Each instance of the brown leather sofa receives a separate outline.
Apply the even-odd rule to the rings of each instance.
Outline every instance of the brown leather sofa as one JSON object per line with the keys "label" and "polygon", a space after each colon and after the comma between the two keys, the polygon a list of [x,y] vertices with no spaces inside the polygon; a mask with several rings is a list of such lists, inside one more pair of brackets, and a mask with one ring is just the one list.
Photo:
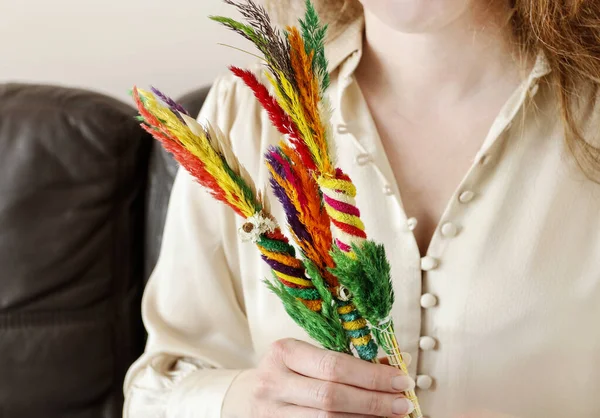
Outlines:
{"label": "brown leather sofa", "polygon": [[[67,418],[114,418],[122,416],[122,382],[127,368],[142,353],[145,337],[140,317],[141,293],[158,255],[167,203],[177,165],[139,128],[133,107],[112,98],[88,91],[49,86],[0,84],[0,418]],[[180,99],[192,114],[197,114],[207,93],[206,87]]]}

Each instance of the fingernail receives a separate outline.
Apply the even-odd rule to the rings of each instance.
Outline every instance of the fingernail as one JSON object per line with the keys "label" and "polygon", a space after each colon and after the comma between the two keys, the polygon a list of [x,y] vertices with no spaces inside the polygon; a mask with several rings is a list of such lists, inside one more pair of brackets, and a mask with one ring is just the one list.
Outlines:
{"label": "fingernail", "polygon": [[410,376],[404,375],[399,375],[401,376],[397,376],[392,379],[392,388],[399,391],[406,391],[413,390],[415,387],[415,382]]}
{"label": "fingernail", "polygon": [[393,401],[392,410],[393,414],[396,415],[407,415],[411,413],[414,409],[414,407],[413,403],[409,400],[405,398],[398,398]]}

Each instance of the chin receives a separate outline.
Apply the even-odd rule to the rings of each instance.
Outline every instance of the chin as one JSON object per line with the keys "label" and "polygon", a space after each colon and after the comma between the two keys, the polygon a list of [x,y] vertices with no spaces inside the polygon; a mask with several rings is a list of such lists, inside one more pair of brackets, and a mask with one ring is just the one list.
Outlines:
{"label": "chin", "polygon": [[472,0],[360,0],[364,7],[365,11],[375,17],[384,24],[397,31],[405,33],[429,33],[438,31],[448,26],[458,19],[470,10]]}

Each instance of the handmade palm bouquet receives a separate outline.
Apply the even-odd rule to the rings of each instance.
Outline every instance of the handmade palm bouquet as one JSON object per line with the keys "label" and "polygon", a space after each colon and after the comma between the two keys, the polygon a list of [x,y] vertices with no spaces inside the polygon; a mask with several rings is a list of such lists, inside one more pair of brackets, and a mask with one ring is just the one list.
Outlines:
{"label": "handmade palm bouquet", "polygon": [[[389,266],[383,246],[368,239],[355,201],[356,189],[350,178],[336,165],[331,138],[329,107],[325,93],[329,83],[324,46],[326,26],[322,25],[311,3],[307,0],[307,11],[298,28],[289,26],[283,34],[275,28],[265,10],[250,0],[237,3],[232,0],[224,0],[239,9],[247,24],[224,17],[211,18],[249,39],[263,55],[266,66],[265,74],[270,88],[261,83],[254,73],[233,67],[232,72],[250,88],[284,139],[266,152],[265,161],[270,173],[270,187],[284,210],[290,234],[296,246],[291,245],[271,213],[268,200],[258,189],[233,152],[228,138],[209,125],[203,126],[190,117],[182,107],[156,89],[147,91],[135,88],[133,94],[144,128],[156,138],[193,177],[217,199],[230,207],[245,220],[239,231],[240,238],[255,244],[262,258],[270,267],[274,280],[265,280],[266,285],[281,299],[287,312],[310,336],[327,349],[356,355],[367,361],[377,362],[378,345],[386,352],[391,365],[407,372],[395,335],[391,311],[394,299]],[[415,393],[411,391],[405,394],[415,405],[411,418],[423,417]]]}

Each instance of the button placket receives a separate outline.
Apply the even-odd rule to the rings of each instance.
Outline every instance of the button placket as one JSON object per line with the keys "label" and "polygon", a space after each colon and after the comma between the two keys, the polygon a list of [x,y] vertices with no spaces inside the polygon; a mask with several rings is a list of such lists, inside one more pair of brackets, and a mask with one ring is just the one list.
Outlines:
{"label": "button placket", "polygon": [[[452,199],[449,203],[443,214],[436,232],[439,233],[438,239],[434,236],[427,255],[421,258],[421,268],[424,273],[433,271],[439,268],[441,259],[428,254],[442,255],[446,246],[451,245],[452,239],[462,232],[462,225],[463,214],[467,204],[473,201],[476,195],[475,191],[471,190],[477,182],[477,178],[481,175],[484,166],[490,162],[489,154],[481,154],[476,157],[474,163],[466,174]],[[431,356],[438,346],[438,341],[434,335],[428,335],[430,328],[426,325],[418,341],[418,346],[423,355]],[[425,287],[426,292],[421,295],[419,302],[425,316],[429,312],[434,315],[439,302],[438,297]],[[424,368],[417,371],[417,388],[421,390],[428,390],[434,385],[434,378],[426,373],[431,371]],[[424,280],[437,280],[439,276],[434,272],[431,278],[424,276]],[[510,122],[505,129],[510,129]],[[424,324],[429,323],[425,318]]]}
{"label": "button placket", "polygon": [[[442,217],[437,232],[439,236],[434,235],[427,256],[421,259],[421,267],[424,273],[431,271],[430,275],[425,275],[423,279],[431,282],[423,284],[425,293],[421,294],[420,303],[424,317],[423,322],[422,334],[419,340],[419,349],[425,352],[433,350],[438,346],[438,342],[433,336],[427,335],[429,329],[435,329],[435,326],[430,327],[435,318],[436,312],[442,312],[438,307],[438,296],[445,297],[436,286],[439,281],[444,280],[443,275],[433,271],[438,268],[440,260],[430,255],[434,255],[443,259],[444,248],[452,245],[454,236],[463,235],[463,228],[469,228],[466,216],[467,210],[467,205],[485,191],[477,189],[484,179],[490,175],[491,166],[495,166],[499,158],[498,147],[515,131],[519,129],[520,120],[517,116],[523,109],[523,105],[528,94],[532,96],[538,94],[539,86],[534,78],[542,75],[538,74],[530,77],[505,105],[496,119],[473,163],[459,187],[458,192],[449,203]],[[417,374],[416,385],[420,390],[430,390],[435,384],[435,379],[426,373],[434,370],[427,370],[426,367]],[[441,289],[446,288],[440,283]]]}

